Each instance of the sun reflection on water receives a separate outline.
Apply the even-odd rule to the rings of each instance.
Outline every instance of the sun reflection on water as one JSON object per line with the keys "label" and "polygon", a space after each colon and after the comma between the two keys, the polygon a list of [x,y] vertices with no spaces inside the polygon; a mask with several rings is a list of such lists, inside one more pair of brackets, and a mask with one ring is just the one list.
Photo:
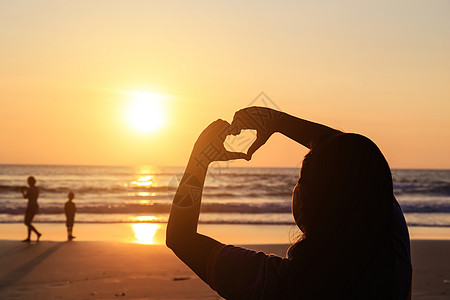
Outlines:
{"label": "sun reflection on water", "polygon": [[136,220],[142,222],[146,222],[153,221],[157,219],[155,216],[138,216],[134,218]]}
{"label": "sun reflection on water", "polygon": [[133,230],[136,238],[135,243],[144,244],[155,244],[155,237],[156,233],[161,227],[160,225],[156,224],[142,223],[144,224],[131,224]]}
{"label": "sun reflection on water", "polygon": [[152,186],[153,182],[152,180],[152,176],[148,175],[144,176],[142,176],[138,178],[138,180],[130,182],[132,183],[130,184],[136,186],[141,187],[148,187]]}

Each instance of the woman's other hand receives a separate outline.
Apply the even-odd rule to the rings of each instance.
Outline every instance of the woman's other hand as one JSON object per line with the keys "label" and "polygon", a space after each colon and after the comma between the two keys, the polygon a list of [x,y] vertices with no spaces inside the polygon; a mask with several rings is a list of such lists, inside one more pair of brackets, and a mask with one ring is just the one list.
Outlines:
{"label": "woman's other hand", "polygon": [[236,112],[231,125],[231,133],[234,135],[238,135],[242,130],[249,129],[256,130],[257,134],[257,138],[247,151],[246,159],[250,160],[254,152],[262,146],[269,139],[272,134],[278,130],[278,123],[283,113],[266,107],[257,107],[255,106],[242,109]]}
{"label": "woman's other hand", "polygon": [[231,134],[231,128],[229,122],[219,119],[210,124],[199,136],[194,146],[193,152],[193,156],[197,163],[207,167],[212,161],[226,161],[236,159],[246,159],[247,155],[245,153],[235,152],[231,152],[225,149],[224,142],[227,136]]}

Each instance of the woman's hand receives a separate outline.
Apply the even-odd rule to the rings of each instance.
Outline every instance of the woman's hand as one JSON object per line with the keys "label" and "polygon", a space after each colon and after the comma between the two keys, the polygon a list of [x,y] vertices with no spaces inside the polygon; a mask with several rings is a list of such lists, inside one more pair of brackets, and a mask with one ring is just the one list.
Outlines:
{"label": "woman's hand", "polygon": [[250,160],[254,152],[262,146],[270,137],[274,133],[278,130],[278,123],[282,115],[282,112],[264,107],[249,107],[240,110],[235,113],[231,126],[233,135],[237,135],[244,129],[252,129],[257,131],[257,137],[253,144],[249,148],[245,159]]}
{"label": "woman's hand", "polygon": [[212,161],[226,161],[236,159],[244,158],[248,157],[245,153],[231,152],[225,149],[224,144],[226,137],[232,133],[231,130],[230,124],[226,121],[219,119],[212,123],[201,133],[196,142],[191,156],[196,160],[197,164],[207,167]]}
{"label": "woman's hand", "polygon": [[27,193],[28,189],[27,187],[21,187],[21,192],[24,198],[25,198]]}

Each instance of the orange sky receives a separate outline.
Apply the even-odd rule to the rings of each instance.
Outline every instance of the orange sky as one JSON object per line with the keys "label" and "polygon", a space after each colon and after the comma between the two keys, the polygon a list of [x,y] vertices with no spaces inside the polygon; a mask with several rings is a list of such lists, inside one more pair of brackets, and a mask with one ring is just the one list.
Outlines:
{"label": "orange sky", "polygon": [[[202,129],[218,117],[231,121],[234,111],[249,105],[263,90],[283,111],[344,130],[361,133],[373,139],[380,147],[393,168],[450,168],[450,1],[412,1],[392,3],[388,1],[331,1],[316,3],[262,1],[188,1],[100,1],[84,2],[40,1],[1,1],[0,9],[0,163],[116,165],[139,165],[180,166],[185,164],[194,141]],[[143,133],[131,127],[125,116],[131,101],[126,91],[136,91],[160,94],[165,112],[165,123],[155,132]],[[232,162],[231,166],[269,166],[298,167],[305,152],[303,148],[280,136],[275,136],[255,154],[252,162]]]}

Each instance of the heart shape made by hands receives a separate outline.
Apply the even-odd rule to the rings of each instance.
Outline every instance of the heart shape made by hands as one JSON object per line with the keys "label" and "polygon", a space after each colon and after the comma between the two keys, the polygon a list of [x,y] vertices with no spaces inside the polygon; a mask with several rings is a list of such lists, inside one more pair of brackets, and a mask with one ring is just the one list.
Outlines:
{"label": "heart shape made by hands", "polygon": [[238,135],[227,135],[227,136],[223,144],[224,144],[225,149],[232,152],[247,153],[249,147],[253,144],[256,139],[257,135],[257,131],[255,130],[249,130],[245,129],[247,130],[241,130],[240,134]]}

